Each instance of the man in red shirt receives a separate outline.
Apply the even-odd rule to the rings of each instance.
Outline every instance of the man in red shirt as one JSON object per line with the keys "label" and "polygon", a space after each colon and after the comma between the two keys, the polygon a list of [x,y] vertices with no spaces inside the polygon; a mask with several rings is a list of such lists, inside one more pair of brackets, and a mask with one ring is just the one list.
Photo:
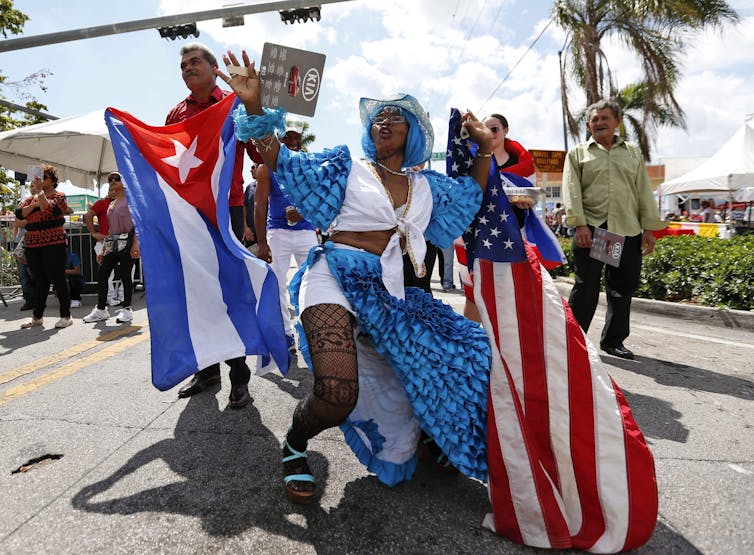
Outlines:
{"label": "man in red shirt", "polygon": [[[188,43],[180,49],[182,77],[191,94],[175,106],[169,113],[166,119],[166,125],[183,121],[211,106],[232,93],[220,89],[216,84],[216,76],[214,71],[218,66],[216,58],[209,48],[200,43]],[[243,164],[245,149],[254,162],[261,163],[261,158],[250,142],[244,144],[239,142],[236,149],[235,164],[229,195],[230,218],[232,230],[238,239],[242,240],[244,229]],[[229,407],[240,408],[252,401],[248,388],[250,370],[245,361],[245,356],[225,361],[230,367],[231,389]],[[202,391],[212,385],[220,383],[220,371],[219,362],[197,372],[189,382],[178,391],[179,398],[189,397]]]}

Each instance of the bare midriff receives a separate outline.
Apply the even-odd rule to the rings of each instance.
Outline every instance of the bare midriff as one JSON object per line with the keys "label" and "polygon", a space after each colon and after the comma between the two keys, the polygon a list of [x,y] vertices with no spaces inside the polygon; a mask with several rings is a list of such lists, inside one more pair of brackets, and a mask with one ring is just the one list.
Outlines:
{"label": "bare midriff", "polygon": [[334,242],[362,249],[373,254],[382,255],[390,239],[396,231],[392,229],[390,230],[368,231],[336,231],[330,235],[329,240]]}

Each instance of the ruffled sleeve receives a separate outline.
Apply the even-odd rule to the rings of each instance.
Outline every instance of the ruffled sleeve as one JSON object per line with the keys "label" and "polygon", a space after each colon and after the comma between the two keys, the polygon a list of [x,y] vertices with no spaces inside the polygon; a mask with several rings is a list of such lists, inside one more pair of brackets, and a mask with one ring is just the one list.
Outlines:
{"label": "ruffled sleeve", "polygon": [[323,230],[327,229],[339,212],[345,197],[346,185],[351,169],[352,160],[347,146],[342,145],[331,149],[326,149],[321,153],[292,152],[283,145],[279,151],[275,176],[286,197],[294,204],[302,215],[316,227]]}
{"label": "ruffled sleeve", "polygon": [[427,178],[432,192],[433,202],[433,210],[430,222],[424,234],[427,240],[438,247],[443,248],[450,246],[456,238],[461,236],[473,219],[480,207],[482,196],[481,188],[471,176],[461,176],[454,179],[431,170],[426,170],[421,173]]}

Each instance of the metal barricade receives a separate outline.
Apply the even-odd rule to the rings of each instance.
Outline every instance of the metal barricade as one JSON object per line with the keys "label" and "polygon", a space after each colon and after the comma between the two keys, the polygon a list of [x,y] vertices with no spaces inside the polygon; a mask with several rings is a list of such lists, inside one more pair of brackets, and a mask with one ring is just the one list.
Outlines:
{"label": "metal barricade", "polygon": [[[72,223],[66,225],[69,239],[69,244],[72,252],[78,254],[81,260],[81,271],[85,284],[85,290],[90,291],[96,289],[99,267],[96,261],[96,254],[94,250],[94,246],[96,242],[85,226],[81,224]],[[134,269],[133,281],[135,289],[140,289],[143,284],[143,280],[140,259],[135,262]]]}
{"label": "metal barricade", "polygon": [[13,230],[14,215],[1,215],[0,219],[0,291],[7,297],[11,297],[20,292],[20,286],[16,262],[15,258],[12,253],[16,245]]}

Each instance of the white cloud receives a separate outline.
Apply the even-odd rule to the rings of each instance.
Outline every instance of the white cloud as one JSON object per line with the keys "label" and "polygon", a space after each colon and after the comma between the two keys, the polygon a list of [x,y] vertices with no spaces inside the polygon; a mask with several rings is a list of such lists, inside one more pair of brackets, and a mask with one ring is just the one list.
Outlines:
{"label": "white cloud", "polygon": [[[473,109],[481,116],[497,110],[510,120],[511,136],[530,148],[559,149],[563,142],[557,51],[564,46],[565,34],[550,21],[551,2],[542,0],[414,0],[387,0],[377,1],[356,0],[323,5],[321,22],[283,26],[276,13],[247,16],[244,27],[223,29],[218,21],[200,23],[201,40],[216,41],[221,49],[245,47],[253,57],[258,57],[265,41],[326,53],[327,63],[317,116],[312,120],[312,130],[318,135],[317,148],[345,142],[358,152],[360,132],[357,105],[360,96],[382,95],[401,90],[415,94],[431,114],[436,133],[436,150],[441,150],[445,141],[447,112],[451,106]],[[653,157],[704,156],[713,153],[740,125],[746,112],[754,112],[751,92],[754,86],[754,0],[734,0],[731,5],[743,15],[740,25],[706,31],[690,38],[688,51],[682,62],[682,76],[677,89],[677,98],[687,115],[689,131],[660,129]],[[642,75],[637,60],[623,44],[609,39],[605,45],[620,86],[636,80]],[[167,14],[216,9],[219,3],[206,0],[160,0],[160,13]],[[573,106],[583,101],[579,92],[573,89]],[[544,27],[548,27],[533,48],[529,49]]]}

